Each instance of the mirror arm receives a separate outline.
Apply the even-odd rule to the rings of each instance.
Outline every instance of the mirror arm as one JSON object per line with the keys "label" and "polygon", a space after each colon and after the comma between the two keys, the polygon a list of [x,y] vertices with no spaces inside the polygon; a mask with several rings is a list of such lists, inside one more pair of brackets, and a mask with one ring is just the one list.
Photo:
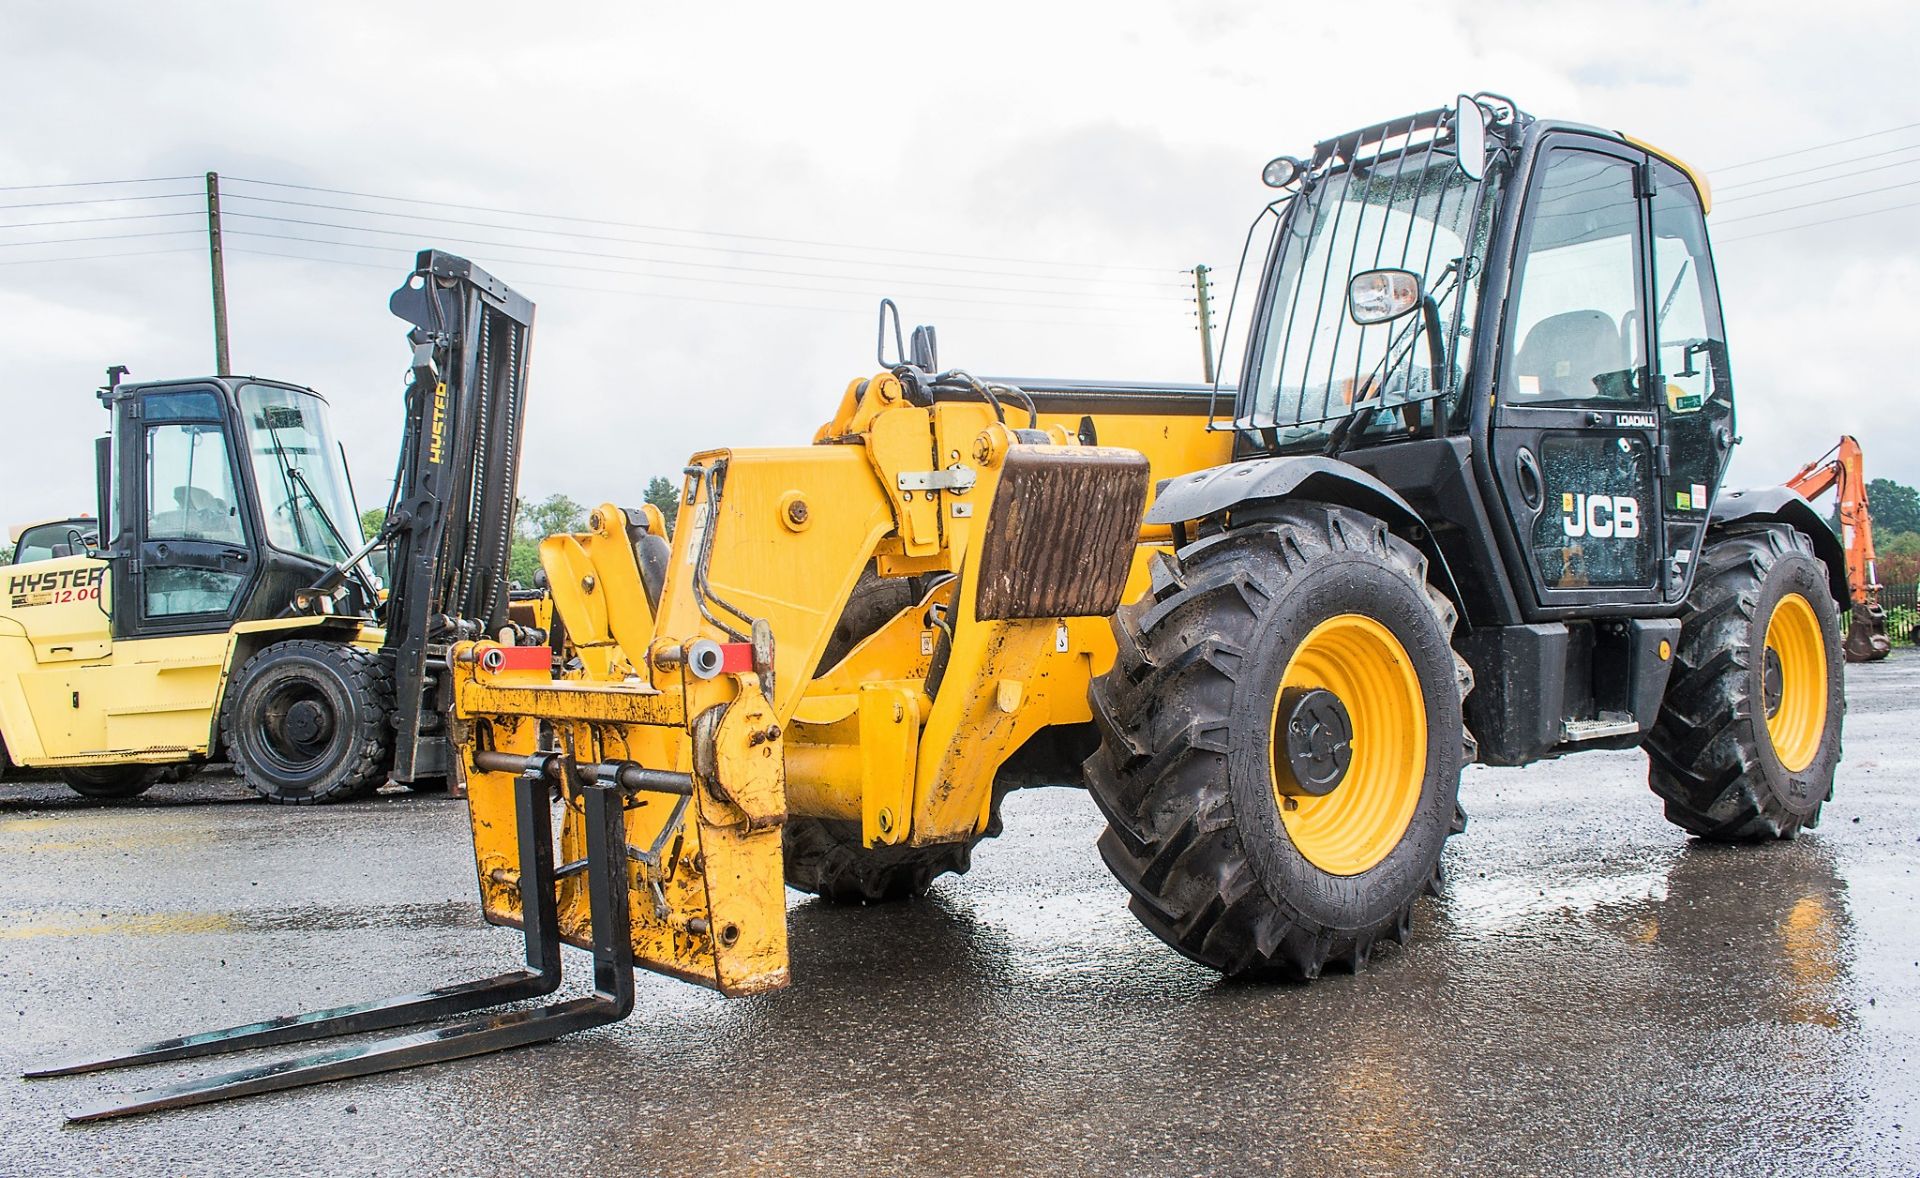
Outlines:
{"label": "mirror arm", "polygon": [[1422,293],[1422,311],[1428,340],[1431,388],[1436,392],[1445,391],[1441,373],[1447,365],[1446,348],[1442,333],[1441,319],[1436,299],[1429,293]]}

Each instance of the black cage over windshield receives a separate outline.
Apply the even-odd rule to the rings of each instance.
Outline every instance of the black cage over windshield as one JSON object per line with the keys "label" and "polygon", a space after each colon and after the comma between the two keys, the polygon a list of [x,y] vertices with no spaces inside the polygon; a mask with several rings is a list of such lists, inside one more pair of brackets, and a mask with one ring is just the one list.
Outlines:
{"label": "black cage over windshield", "polygon": [[[1451,393],[1459,385],[1459,365],[1451,359],[1435,377],[1424,312],[1420,309],[1385,323],[1363,326],[1352,321],[1347,304],[1348,283],[1354,274],[1375,269],[1405,269],[1420,275],[1422,290],[1435,302],[1444,334],[1452,337],[1472,295],[1485,233],[1472,230],[1478,185],[1461,171],[1452,150],[1441,151],[1429,115],[1389,128],[1389,153],[1323,172],[1292,201],[1278,229],[1267,270],[1271,284],[1259,324],[1257,368],[1239,404],[1237,426],[1278,431],[1284,443],[1320,435],[1324,425],[1357,412],[1387,410]],[[1454,339],[1449,337],[1443,355],[1454,357]]]}

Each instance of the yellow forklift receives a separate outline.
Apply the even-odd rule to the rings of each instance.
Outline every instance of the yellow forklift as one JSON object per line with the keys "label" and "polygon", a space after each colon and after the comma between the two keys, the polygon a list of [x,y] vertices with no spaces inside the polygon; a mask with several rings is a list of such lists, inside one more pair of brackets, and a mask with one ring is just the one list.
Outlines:
{"label": "yellow forklift", "polygon": [[[512,634],[506,577],[522,420],[531,304],[464,260],[429,250],[392,305],[412,326],[414,361],[395,487],[382,531],[365,539],[324,397],[310,389],[262,378],[231,375],[126,384],[117,365],[99,395],[112,423],[95,447],[100,529],[97,541],[73,528],[41,558],[0,569],[0,738],[12,764],[54,769],[74,790],[96,799],[133,797],[165,774],[190,772],[223,750],[244,782],[268,801],[303,805],[356,797],[393,779],[418,789],[444,788],[451,765],[444,721],[444,649],[453,640]],[[368,558],[386,548],[391,585],[381,585]]]}

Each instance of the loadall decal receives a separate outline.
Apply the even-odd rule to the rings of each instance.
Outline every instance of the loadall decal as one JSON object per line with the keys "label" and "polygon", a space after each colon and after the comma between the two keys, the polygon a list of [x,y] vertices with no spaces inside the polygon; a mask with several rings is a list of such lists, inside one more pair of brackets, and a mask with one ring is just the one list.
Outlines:
{"label": "loadall decal", "polygon": [[1563,533],[1570,538],[1592,537],[1598,539],[1612,538],[1627,539],[1637,538],[1641,533],[1641,506],[1632,496],[1576,493],[1563,493]]}
{"label": "loadall decal", "polygon": [[102,567],[95,567],[15,574],[9,577],[8,593],[14,608],[99,599],[106,569]]}

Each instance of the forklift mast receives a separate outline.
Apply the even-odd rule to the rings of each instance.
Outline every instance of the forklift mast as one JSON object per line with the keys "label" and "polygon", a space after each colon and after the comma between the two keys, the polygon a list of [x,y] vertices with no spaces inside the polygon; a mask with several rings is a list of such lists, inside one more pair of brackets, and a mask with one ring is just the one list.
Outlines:
{"label": "forklift mast", "polygon": [[400,458],[384,533],[391,543],[389,595],[382,612],[385,657],[392,657],[396,701],[394,777],[404,781],[450,773],[442,679],[435,672],[451,642],[498,634],[508,625],[510,552],[522,440],[533,303],[470,262],[439,250],[420,251],[414,272],[389,301],[392,312],[413,326],[408,336],[414,350]]}

